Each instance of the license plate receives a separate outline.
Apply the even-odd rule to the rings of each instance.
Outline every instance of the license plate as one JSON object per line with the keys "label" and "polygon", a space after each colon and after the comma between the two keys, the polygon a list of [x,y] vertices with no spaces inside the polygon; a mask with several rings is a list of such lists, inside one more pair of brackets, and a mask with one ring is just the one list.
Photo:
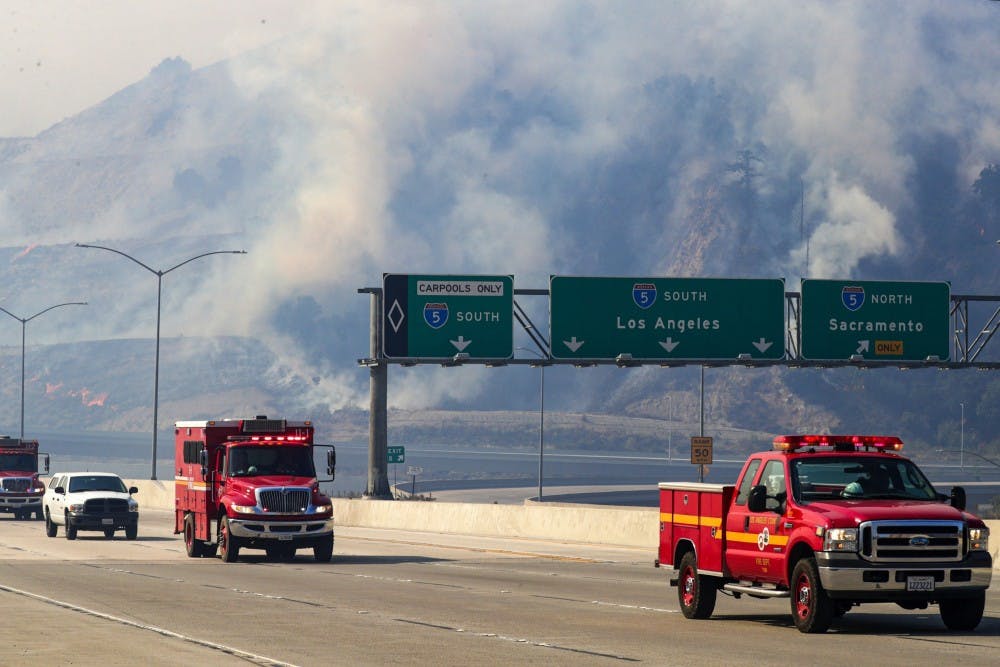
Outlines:
{"label": "license plate", "polygon": [[113,525],[114,521],[113,518],[102,518],[102,525]]}
{"label": "license plate", "polygon": [[292,535],[280,534],[278,536],[278,540],[281,541],[291,541],[292,539]]}
{"label": "license plate", "polygon": [[933,591],[934,589],[935,581],[933,576],[911,576],[907,578],[907,591]]}

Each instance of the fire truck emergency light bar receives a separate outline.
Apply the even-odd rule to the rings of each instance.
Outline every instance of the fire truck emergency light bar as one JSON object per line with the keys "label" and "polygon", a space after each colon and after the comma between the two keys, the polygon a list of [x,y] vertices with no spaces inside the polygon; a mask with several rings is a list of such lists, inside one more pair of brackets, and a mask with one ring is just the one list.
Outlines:
{"label": "fire truck emergency light bar", "polygon": [[786,435],[776,437],[773,442],[773,448],[778,451],[793,452],[805,448],[825,447],[830,448],[834,451],[854,451],[858,449],[892,451],[897,452],[902,450],[903,442],[896,436],[835,435]]}

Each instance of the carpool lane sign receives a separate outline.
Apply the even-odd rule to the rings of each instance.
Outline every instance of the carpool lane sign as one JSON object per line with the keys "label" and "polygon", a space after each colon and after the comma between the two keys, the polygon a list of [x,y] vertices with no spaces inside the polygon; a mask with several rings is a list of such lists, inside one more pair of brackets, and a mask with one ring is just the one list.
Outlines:
{"label": "carpool lane sign", "polygon": [[513,276],[430,275],[384,274],[383,279],[383,353],[386,358],[415,358],[450,359],[462,352],[471,359],[510,359],[513,355]]}
{"label": "carpool lane sign", "polygon": [[945,282],[917,282],[814,280],[806,279],[801,284],[801,349],[803,358],[811,360],[849,360],[853,357],[878,361],[921,361],[936,357],[941,361],[948,361],[950,356],[950,285]]}
{"label": "carpool lane sign", "polygon": [[741,354],[756,359],[782,359],[784,355],[785,308],[783,279],[771,279],[578,277],[552,276],[550,280],[550,317],[552,357],[563,359],[615,359],[622,354],[629,354],[633,360],[652,359],[737,359]]}

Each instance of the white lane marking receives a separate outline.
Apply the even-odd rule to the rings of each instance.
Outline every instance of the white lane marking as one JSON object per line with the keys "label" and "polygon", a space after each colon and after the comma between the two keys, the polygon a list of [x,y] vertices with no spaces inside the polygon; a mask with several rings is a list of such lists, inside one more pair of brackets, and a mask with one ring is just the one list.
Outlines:
{"label": "white lane marking", "polygon": [[265,656],[248,652],[228,646],[171,631],[163,628],[133,621],[44,596],[0,584],[0,589],[15,594],[80,613],[134,628],[150,631],[164,636],[180,640],[223,652],[260,665],[288,667],[298,667],[293,663],[289,663]]}

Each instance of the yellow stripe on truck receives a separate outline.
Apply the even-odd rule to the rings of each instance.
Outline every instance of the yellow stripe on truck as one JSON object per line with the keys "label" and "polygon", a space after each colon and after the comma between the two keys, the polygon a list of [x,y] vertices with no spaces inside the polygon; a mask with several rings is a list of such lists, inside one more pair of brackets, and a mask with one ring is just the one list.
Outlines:
{"label": "yellow stripe on truck", "polygon": [[660,513],[660,521],[666,523],[672,523],[692,526],[721,527],[721,517],[700,517],[697,515],[692,515]]}
{"label": "yellow stripe on truck", "polygon": [[[729,541],[745,543],[758,543],[759,533],[729,532],[725,537]],[[770,534],[768,537],[768,544],[778,546],[785,546],[788,542],[788,536]]]}
{"label": "yellow stripe on truck", "polygon": [[175,477],[175,485],[179,487],[185,486],[194,491],[208,491],[208,483],[203,481],[196,481],[181,477]]}

